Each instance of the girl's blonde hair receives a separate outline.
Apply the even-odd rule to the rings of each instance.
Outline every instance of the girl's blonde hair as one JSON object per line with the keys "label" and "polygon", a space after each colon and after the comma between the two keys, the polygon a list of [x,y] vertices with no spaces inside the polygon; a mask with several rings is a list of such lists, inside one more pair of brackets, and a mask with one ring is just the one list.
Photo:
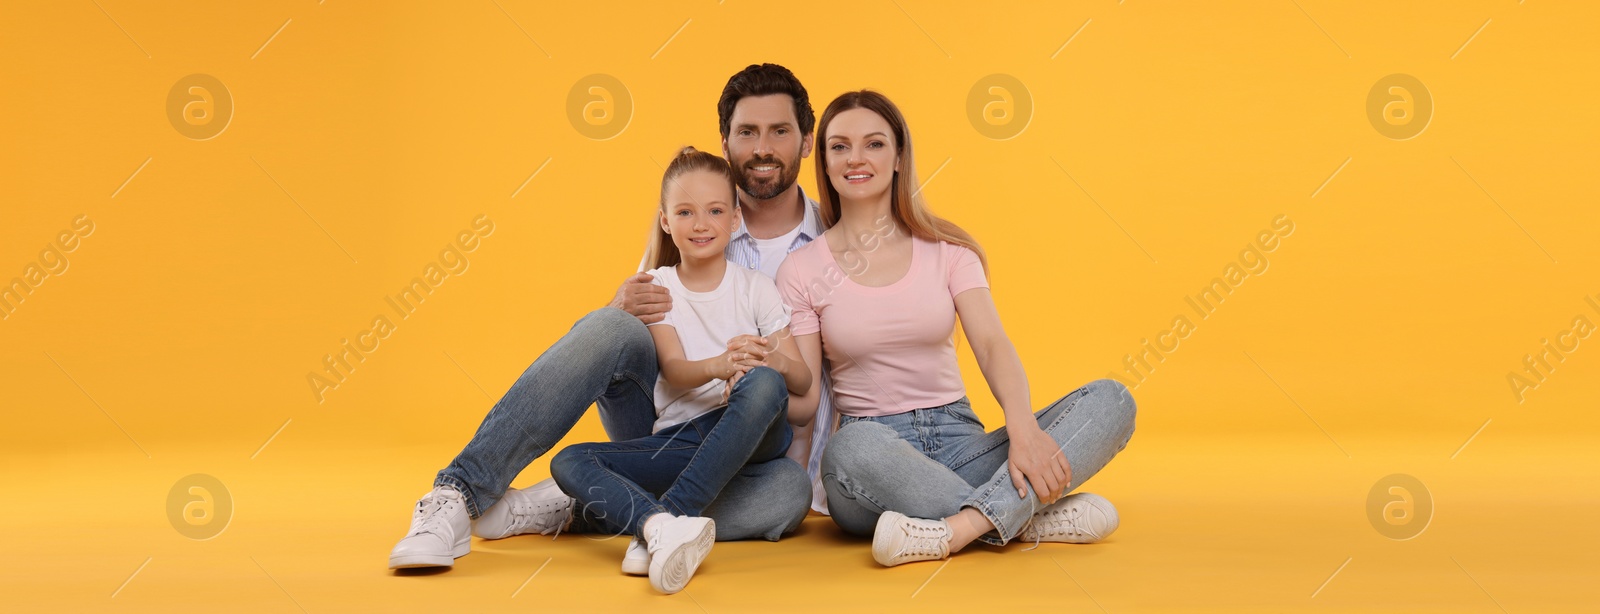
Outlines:
{"label": "girl's blonde hair", "polygon": [[734,206],[738,207],[732,170],[727,161],[714,154],[698,150],[690,145],[680,150],[667,166],[662,181],[657,215],[652,216],[652,228],[645,258],[646,270],[675,265],[681,263],[681,254],[660,223],[660,214],[665,212],[668,187],[680,176],[691,171],[705,171],[719,174],[727,179],[731,193],[735,193]]}
{"label": "girl's blonde hair", "polygon": [[970,234],[955,224],[933,214],[918,193],[911,138],[906,120],[895,104],[882,94],[869,89],[844,93],[829,104],[818,123],[816,137],[818,159],[815,165],[822,227],[829,228],[841,218],[840,198],[827,173],[828,148],[825,144],[827,127],[839,113],[862,107],[882,117],[890,126],[900,160],[891,188],[891,211],[895,219],[915,236],[932,241],[942,241],[966,247],[976,253],[986,273],[988,269],[985,251]]}

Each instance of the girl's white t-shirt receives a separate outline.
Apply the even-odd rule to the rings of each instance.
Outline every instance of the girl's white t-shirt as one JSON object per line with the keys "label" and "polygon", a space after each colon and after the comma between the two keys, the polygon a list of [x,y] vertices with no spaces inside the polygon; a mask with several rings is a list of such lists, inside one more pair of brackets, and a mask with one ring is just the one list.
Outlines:
{"label": "girl's white t-shirt", "polygon": [[[714,291],[694,292],[684,287],[677,274],[676,267],[661,267],[647,272],[654,277],[652,283],[668,288],[673,305],[661,321],[649,326],[671,326],[675,329],[687,360],[702,360],[724,354],[728,340],[742,334],[769,336],[789,325],[791,311],[782,299],[774,281],[758,272],[728,262],[724,277]],[[722,395],[726,381],[715,379],[692,389],[673,387],[663,375],[658,377],[654,393],[657,418],[653,428],[654,433],[692,419],[722,405]]]}

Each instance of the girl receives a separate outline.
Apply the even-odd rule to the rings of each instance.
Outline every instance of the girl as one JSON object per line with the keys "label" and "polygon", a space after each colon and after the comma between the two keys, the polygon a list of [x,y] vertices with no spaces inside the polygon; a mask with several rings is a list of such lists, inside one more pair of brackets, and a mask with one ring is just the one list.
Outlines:
{"label": "girl", "polygon": [[658,418],[651,436],[630,441],[576,444],[557,454],[551,462],[552,477],[563,492],[570,494],[592,523],[635,535],[624,561],[624,572],[648,575],[653,588],[669,594],[683,589],[714,543],[715,523],[700,514],[745,464],[781,458],[793,439],[789,421],[803,416],[788,414],[789,393],[804,393],[811,385],[811,375],[788,336],[789,312],[772,281],[756,271],[729,265],[722,254],[740,220],[731,169],[723,158],[688,147],[673,159],[664,173],[658,222],[646,258],[655,282],[668,288],[673,304],[662,321],[649,325],[661,368],[653,393]]}
{"label": "girl", "polygon": [[[1116,511],[1104,498],[1085,493],[1056,500],[1096,473],[1131,438],[1135,405],[1125,388],[1109,379],[1094,382],[1032,413],[1028,383],[1016,350],[1004,332],[988,287],[985,254],[969,233],[929,212],[917,194],[910,133],[898,108],[880,93],[861,91],[843,94],[828,106],[817,128],[817,176],[824,232],[816,241],[791,253],[776,277],[785,299],[793,308],[792,333],[814,375],[827,358],[840,422],[824,453],[821,475],[833,520],[848,533],[873,537],[873,557],[884,566],[945,557],[978,539],[1000,545],[1019,535],[1030,541],[1090,542],[1103,538],[1117,527]],[[953,330],[958,316],[977,361],[1005,415],[1006,426],[988,434],[967,401],[953,345]],[[815,387],[796,402],[809,403]]]}

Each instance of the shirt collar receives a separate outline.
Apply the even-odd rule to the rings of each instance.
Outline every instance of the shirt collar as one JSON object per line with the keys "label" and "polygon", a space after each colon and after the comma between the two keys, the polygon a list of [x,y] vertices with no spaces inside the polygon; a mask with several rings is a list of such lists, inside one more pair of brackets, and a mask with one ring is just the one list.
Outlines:
{"label": "shirt collar", "polygon": [[[802,220],[799,226],[799,234],[808,242],[815,239],[821,230],[819,204],[808,196],[802,187],[796,186],[805,208]],[[739,228],[730,238],[730,242],[748,239],[753,241],[753,236],[749,235],[746,224],[741,224]]]}

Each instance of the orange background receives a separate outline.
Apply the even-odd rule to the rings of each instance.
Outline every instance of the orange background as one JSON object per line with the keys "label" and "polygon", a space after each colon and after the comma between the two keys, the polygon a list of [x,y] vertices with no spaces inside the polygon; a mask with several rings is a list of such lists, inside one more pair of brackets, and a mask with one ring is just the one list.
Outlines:
{"label": "orange background", "polygon": [[[1595,602],[1595,509],[1599,341],[1589,337],[1519,402],[1506,378],[1581,315],[1600,322],[1596,196],[1596,6],[1574,2],[1339,3],[1326,1],[993,3],[956,10],[934,2],[638,4],[267,2],[200,5],[103,0],[7,5],[0,66],[0,282],[23,274],[80,214],[94,222],[66,265],[0,320],[3,469],[16,489],[0,592],[19,609],[387,610],[421,604],[739,610],[781,595],[777,609],[1034,604],[1093,610],[1318,609],[1558,610]],[[1118,503],[1124,526],[1102,545],[964,553],[948,565],[876,569],[865,548],[817,517],[783,544],[720,544],[684,598],[662,598],[614,572],[621,541],[516,539],[485,545],[437,578],[394,577],[382,565],[414,502],[518,374],[581,315],[605,303],[642,253],[663,161],[682,144],[717,149],[715,98],[730,74],[761,60],[787,65],[806,83],[818,113],[837,92],[868,86],[890,95],[909,116],[929,204],[973,233],[989,250],[996,301],[1026,366],[1036,406],[1111,372],[1184,313],[1196,327],[1134,392],[1141,409],[1134,443],[1087,488]],[[1424,532],[1400,543],[1367,521],[1368,490],[1395,472],[1418,478],[1436,509]],[[182,536],[168,520],[168,490],[191,473],[216,477],[234,508],[225,530],[206,542]],[[1368,93],[1382,77],[1413,75],[1434,101],[1425,131],[1405,141],[1383,136],[1368,119]],[[214,76],[233,101],[227,127],[207,141],[184,136],[169,118],[169,90],[192,73]],[[569,90],[592,73],[616,78],[633,110],[613,139],[593,140],[569,120]],[[1185,299],[1196,295],[1280,214],[1296,228],[1209,318],[1199,319]],[[1013,139],[986,137],[969,117],[973,86],[994,73],[1015,78],[1033,111]],[[480,215],[495,229],[408,319],[387,305]],[[319,403],[306,377],[383,313],[396,329]],[[978,413],[993,427],[1002,417],[969,354],[962,367]],[[603,438],[591,414],[567,441]],[[516,484],[548,475],[541,459]],[[809,160],[800,183],[814,194]]]}

